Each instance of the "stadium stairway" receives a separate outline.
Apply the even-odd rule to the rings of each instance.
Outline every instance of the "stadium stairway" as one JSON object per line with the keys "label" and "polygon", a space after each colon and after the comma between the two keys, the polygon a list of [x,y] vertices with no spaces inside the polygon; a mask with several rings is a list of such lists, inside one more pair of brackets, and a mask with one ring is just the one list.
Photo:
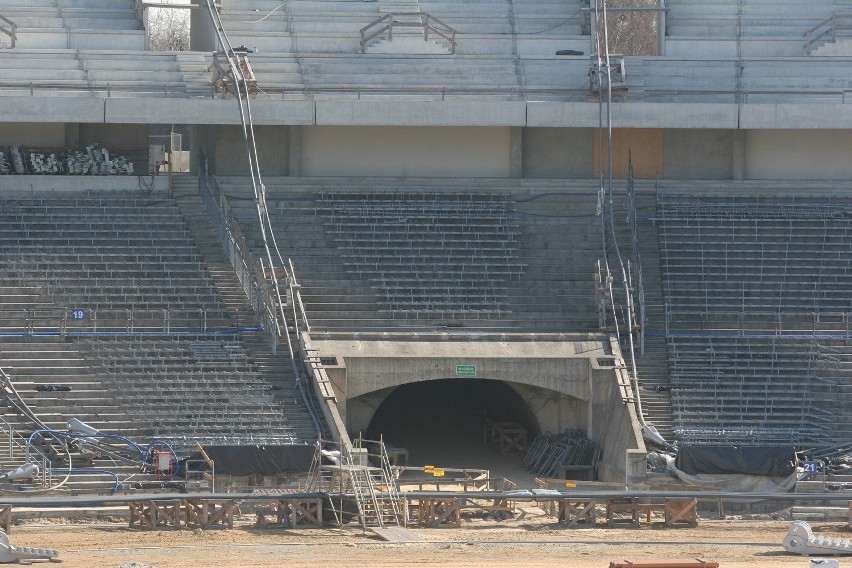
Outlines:
{"label": "stadium stairway", "polygon": [[[214,285],[221,295],[224,305],[237,313],[237,327],[257,329],[258,319],[246,297],[230,263],[224,253],[198,194],[196,176],[174,176],[173,187],[178,205]],[[280,346],[278,353],[273,353],[264,331],[242,331],[240,335],[242,345],[260,374],[272,387],[272,393],[276,401],[285,408],[286,420],[296,439],[309,443],[317,438],[316,428],[304,401],[298,391],[294,371],[285,346]]]}
{"label": "stadium stairway", "polygon": [[[48,326],[51,334],[71,340],[87,358],[89,367],[97,369],[105,392],[117,392],[116,418],[130,416],[135,419],[128,431],[177,439],[228,440],[294,440],[294,436],[284,422],[283,408],[272,396],[274,386],[258,377],[239,342],[224,343],[220,334],[235,327],[230,311],[223,305],[173,201],[123,196],[75,197],[19,199],[4,209],[0,235],[5,245],[0,251],[5,278],[15,279],[8,284],[18,289],[41,286],[56,311],[38,315],[36,325]],[[108,431],[124,426],[121,420],[98,420],[99,408],[94,408],[87,418]],[[80,309],[83,319],[77,322],[69,314],[71,308]],[[18,314],[17,329],[25,329],[27,325],[24,314]],[[20,301],[27,296],[20,294],[10,296]],[[160,385],[158,392],[149,391],[152,385]]]}

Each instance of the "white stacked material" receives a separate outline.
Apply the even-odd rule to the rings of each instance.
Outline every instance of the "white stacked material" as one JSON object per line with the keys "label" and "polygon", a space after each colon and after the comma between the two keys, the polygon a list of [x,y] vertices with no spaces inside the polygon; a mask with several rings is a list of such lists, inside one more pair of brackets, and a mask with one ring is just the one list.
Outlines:
{"label": "white stacked material", "polygon": [[8,159],[7,153],[0,148],[0,175],[8,175],[12,173],[12,167]]}
{"label": "white stacked material", "polygon": [[124,156],[112,156],[107,148],[94,144],[82,150],[70,150],[64,154],[40,152],[36,150],[30,150],[24,151],[21,146],[12,146],[8,152],[8,159],[5,152],[0,149],[0,175],[18,174],[63,175],[132,175],[134,171],[134,165]]}

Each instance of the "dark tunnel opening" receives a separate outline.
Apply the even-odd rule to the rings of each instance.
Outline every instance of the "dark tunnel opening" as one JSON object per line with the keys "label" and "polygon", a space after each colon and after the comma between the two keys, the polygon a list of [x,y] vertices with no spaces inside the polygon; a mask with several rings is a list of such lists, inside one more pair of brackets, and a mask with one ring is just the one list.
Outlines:
{"label": "dark tunnel opening", "polygon": [[524,455],[519,452],[501,454],[484,440],[483,430],[486,419],[495,422],[515,422],[527,429],[529,442],[540,432],[538,421],[526,401],[513,389],[502,381],[475,379],[442,379],[402,385],[391,392],[375,412],[366,434],[369,439],[378,439],[380,435],[388,445],[407,449],[410,453],[408,463],[413,466],[432,465],[449,468],[474,468],[489,469],[492,477],[518,478],[524,475],[520,466]]}

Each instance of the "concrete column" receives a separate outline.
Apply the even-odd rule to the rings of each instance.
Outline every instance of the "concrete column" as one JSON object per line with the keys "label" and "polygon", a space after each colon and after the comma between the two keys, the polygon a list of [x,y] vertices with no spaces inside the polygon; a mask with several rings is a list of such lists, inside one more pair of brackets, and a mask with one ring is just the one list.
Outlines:
{"label": "concrete column", "polygon": [[745,180],[746,160],[745,131],[741,130],[735,130],[733,135],[732,176],[734,180]]}
{"label": "concrete column", "polygon": [[205,154],[203,158],[207,160],[210,173],[216,174],[216,127],[209,125],[190,125],[190,171],[197,174],[202,164],[202,153]]}
{"label": "concrete column", "polygon": [[[666,36],[667,14],[664,10],[658,12],[658,37],[657,56],[663,56],[666,52]],[[658,7],[663,8],[666,4],[665,0],[658,0]]]}
{"label": "concrete column", "polygon": [[509,178],[519,178],[523,177],[523,127],[510,127],[510,153],[509,158],[510,162],[509,169]]}
{"label": "concrete column", "polygon": [[191,31],[190,44],[190,50],[210,52],[219,50],[218,41],[207,7],[206,0],[192,0],[191,4],[196,4],[200,5],[200,9],[190,11],[190,27]]}
{"label": "concrete column", "polygon": [[647,480],[647,451],[638,449],[627,449],[626,454],[625,482],[629,489],[642,484]]}
{"label": "concrete column", "polygon": [[302,169],[301,165],[302,159],[302,146],[301,141],[302,127],[294,125],[287,128],[289,138],[288,167],[288,175],[294,177],[301,177],[302,173]]}

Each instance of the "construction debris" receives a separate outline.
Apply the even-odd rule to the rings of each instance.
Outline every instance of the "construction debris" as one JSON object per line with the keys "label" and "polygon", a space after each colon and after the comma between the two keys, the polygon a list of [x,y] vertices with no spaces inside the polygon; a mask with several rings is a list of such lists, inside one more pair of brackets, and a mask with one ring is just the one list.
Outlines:
{"label": "construction debris", "polygon": [[803,555],[852,555],[852,542],[846,539],[818,536],[814,535],[809,524],[804,521],[794,521],[788,529],[788,534],[784,537],[783,546],[787,552]]}
{"label": "construction debris", "polygon": [[69,150],[64,153],[49,153],[36,150],[25,150],[19,145],[12,146],[5,150],[0,147],[0,175],[132,175],[134,171],[133,163],[124,156],[112,156],[107,148],[102,148],[97,144],[93,144],[81,150]]}
{"label": "construction debris", "polygon": [[15,563],[20,562],[24,563],[36,560],[48,560],[52,562],[59,562],[58,556],[60,551],[55,550],[27,547],[17,547],[10,545],[8,535],[4,532],[0,530],[0,563]]}

